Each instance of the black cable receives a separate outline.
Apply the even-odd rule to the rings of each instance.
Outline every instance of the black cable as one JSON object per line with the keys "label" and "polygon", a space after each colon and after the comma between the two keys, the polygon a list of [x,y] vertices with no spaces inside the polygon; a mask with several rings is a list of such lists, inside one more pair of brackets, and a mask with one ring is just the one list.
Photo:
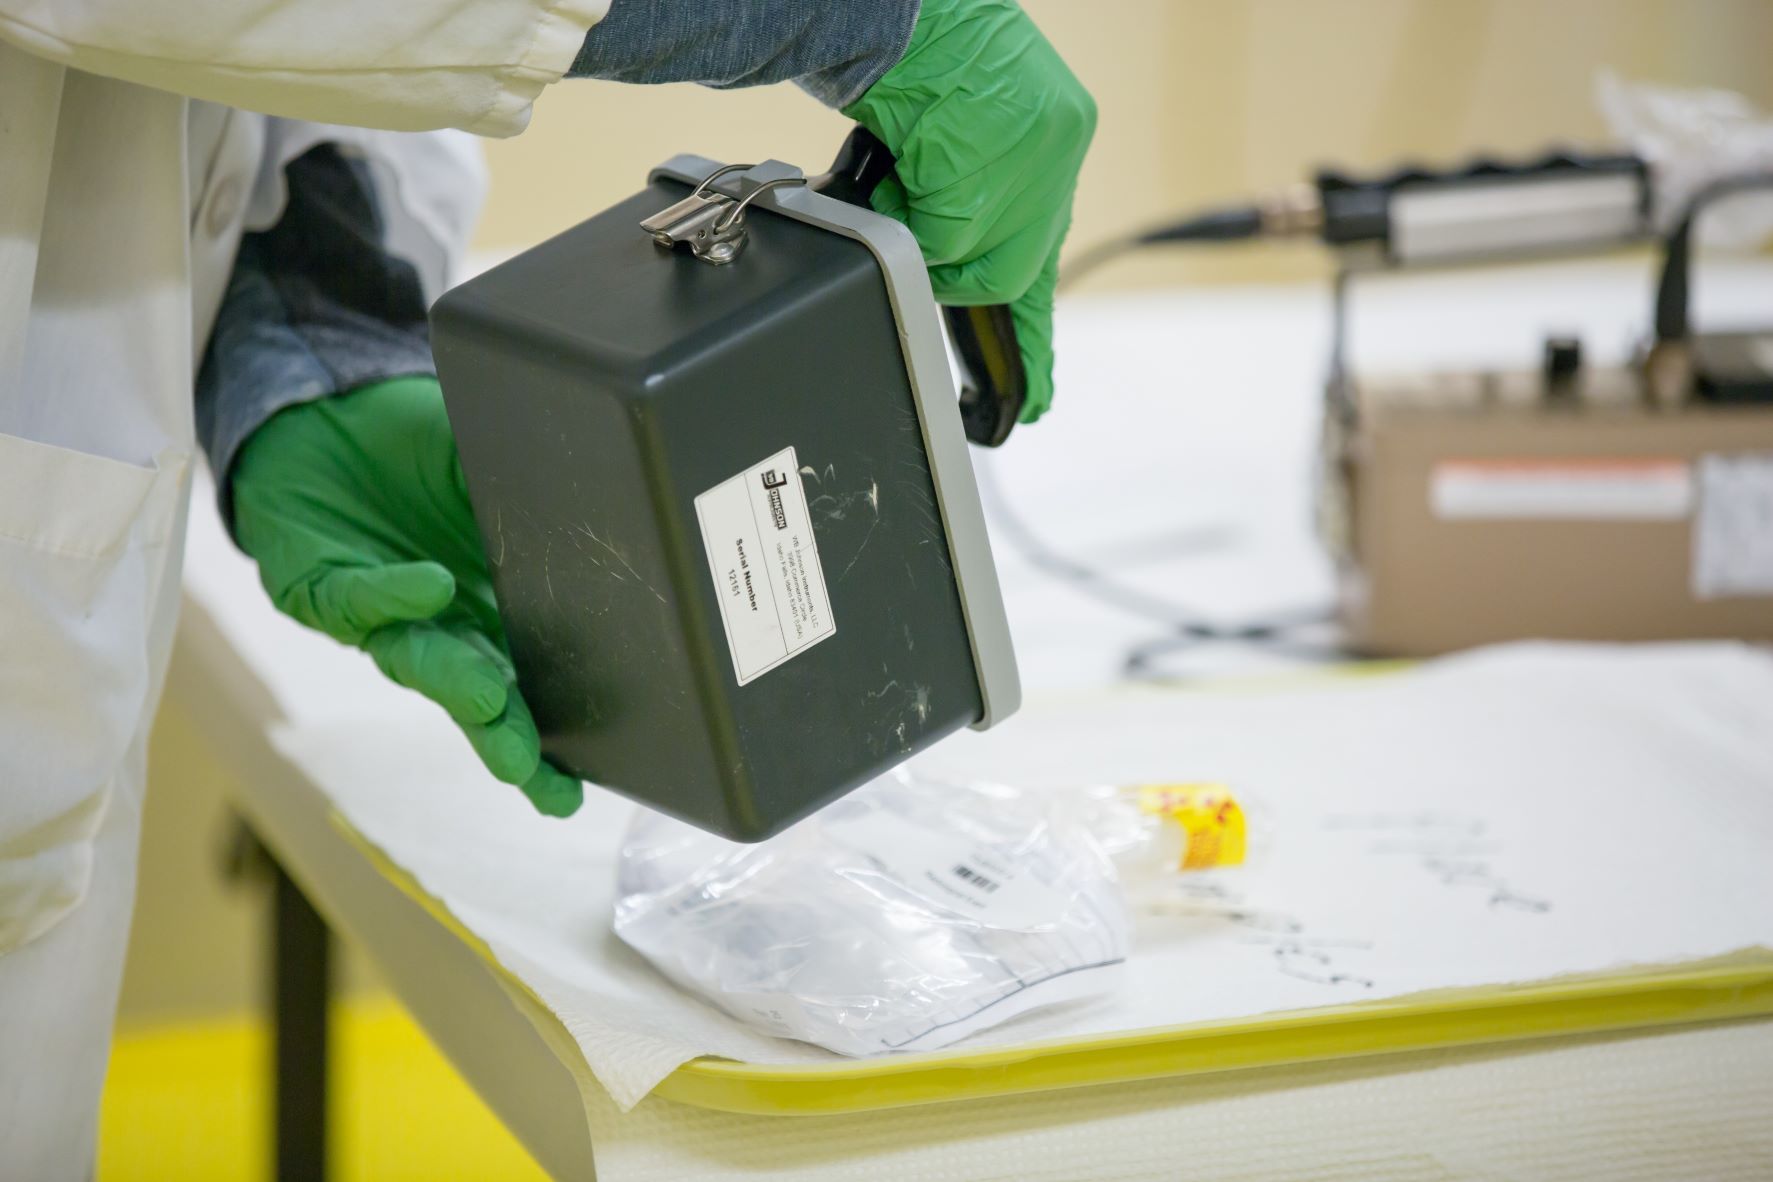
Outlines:
{"label": "black cable", "polygon": [[1264,230],[1263,214],[1259,207],[1252,205],[1210,210],[1183,220],[1098,244],[1081,252],[1064,268],[1057,287],[1062,290],[1077,282],[1086,274],[1123,255],[1147,246],[1181,242],[1204,243],[1246,240],[1260,235]]}
{"label": "black cable", "polygon": [[1212,622],[1198,611],[1155,596],[1115,580],[1099,568],[1068,556],[1048,544],[1016,513],[997,478],[994,458],[986,457],[976,466],[980,488],[992,505],[998,535],[1006,539],[1035,568],[1071,584],[1079,592],[1116,609],[1160,623],[1167,629],[1161,637],[1135,645],[1122,660],[1123,677],[1143,676],[1153,656],[1204,643],[1252,643],[1291,651],[1299,655],[1335,656],[1333,648],[1317,651],[1288,645],[1288,640],[1298,629],[1328,622],[1334,615],[1328,607],[1305,608],[1231,625]]}
{"label": "black cable", "polygon": [[1658,342],[1685,341],[1690,333],[1689,293],[1694,227],[1702,211],[1719,200],[1739,193],[1773,188],[1773,172],[1758,172],[1724,177],[1705,186],[1692,196],[1679,220],[1666,238],[1664,267],[1658,286],[1655,303],[1655,331]]}
{"label": "black cable", "polygon": [[[1015,511],[998,482],[994,461],[988,458],[978,465],[980,487],[992,503],[999,532],[1035,568],[1073,585],[1076,590],[1115,609],[1163,624],[1164,635],[1134,646],[1123,659],[1123,676],[1143,676],[1154,656],[1199,644],[1239,642],[1286,648],[1293,632],[1334,618],[1328,607],[1308,608],[1233,625],[1212,622],[1196,610],[1166,600],[1116,580],[1097,567],[1067,555],[1046,543]],[[1143,247],[1166,244],[1239,241],[1259,237],[1265,230],[1264,214],[1258,205],[1216,208],[1175,222],[1097,244],[1073,258],[1061,273],[1058,286],[1061,291],[1105,264]],[[1291,650],[1304,655],[1307,650],[1291,646]]]}
{"label": "black cable", "polygon": [[1331,661],[1344,658],[1346,654],[1340,646],[1328,643],[1316,645],[1296,642],[1295,637],[1300,630],[1333,621],[1334,613],[1328,608],[1302,610],[1291,617],[1276,617],[1267,621],[1224,630],[1217,634],[1203,636],[1191,634],[1161,636],[1134,646],[1127,651],[1122,664],[1122,676],[1128,679],[1159,680],[1152,668],[1158,658],[1205,644],[1219,642],[1237,642],[1260,645],[1267,651],[1314,661]]}
{"label": "black cable", "polygon": [[1141,245],[1183,241],[1196,242],[1241,240],[1257,237],[1264,229],[1263,213],[1258,206],[1250,205],[1222,208],[1195,215],[1183,221],[1149,231],[1140,236]]}
{"label": "black cable", "polygon": [[1199,628],[1213,627],[1190,610],[1116,581],[1096,567],[1067,556],[1047,544],[1013,509],[997,478],[994,458],[986,457],[976,468],[981,489],[993,506],[998,530],[1030,564],[1048,574],[1074,584],[1086,594],[1119,610],[1170,626],[1182,621]]}

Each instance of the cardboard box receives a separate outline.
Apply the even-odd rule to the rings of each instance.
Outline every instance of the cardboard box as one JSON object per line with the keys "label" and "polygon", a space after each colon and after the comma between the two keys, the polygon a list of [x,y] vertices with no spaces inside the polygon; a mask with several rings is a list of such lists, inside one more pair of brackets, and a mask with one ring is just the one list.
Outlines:
{"label": "cardboard box", "polygon": [[1773,640],[1773,406],[1690,406],[1677,411],[1654,411],[1635,398],[1591,398],[1565,405],[1511,398],[1423,398],[1421,386],[1379,385],[1359,391],[1357,422],[1331,443],[1326,491],[1327,525],[1339,566],[1343,618],[1352,647],[1374,655],[1425,656],[1492,642],[1531,638],[1620,641],[1714,638]]}

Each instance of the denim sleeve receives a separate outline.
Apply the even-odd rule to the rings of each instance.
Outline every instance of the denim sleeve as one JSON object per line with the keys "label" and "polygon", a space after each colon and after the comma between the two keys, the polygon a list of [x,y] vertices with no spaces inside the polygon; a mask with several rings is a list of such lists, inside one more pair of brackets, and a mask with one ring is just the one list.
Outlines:
{"label": "denim sleeve", "polygon": [[384,248],[383,221],[368,166],[324,143],[286,165],[288,201],[280,221],[268,230],[245,234],[196,380],[195,409],[197,433],[215,475],[223,518],[231,520],[230,469],[238,450],[257,427],[283,408],[393,377],[434,373],[421,279],[414,266]]}
{"label": "denim sleeve", "polygon": [[824,104],[840,108],[857,98],[904,55],[918,11],[918,0],[613,0],[607,17],[590,30],[570,75],[637,83],[696,82],[719,88],[743,87],[792,80]]}

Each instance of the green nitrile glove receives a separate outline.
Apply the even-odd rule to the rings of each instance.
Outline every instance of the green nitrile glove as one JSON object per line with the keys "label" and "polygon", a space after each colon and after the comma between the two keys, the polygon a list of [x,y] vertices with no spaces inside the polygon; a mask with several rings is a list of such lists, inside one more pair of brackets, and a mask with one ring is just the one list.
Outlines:
{"label": "green nitrile glove", "polygon": [[1021,419],[1031,423],[1047,409],[1052,399],[1052,313],[1060,247],[1068,226],[1077,176],[1096,124],[1095,103],[1014,0],[924,0],[905,56],[843,112],[878,136],[897,157],[896,174],[875,189],[873,208],[908,225],[922,247],[937,301],[955,305],[1011,304],[1029,385]]}
{"label": "green nitrile glove", "polygon": [[282,410],[256,430],[241,449],[233,468],[232,501],[238,544],[259,562],[261,580],[278,608],[302,623],[370,653],[387,676],[437,702],[453,717],[493,775],[520,788],[540,812],[554,816],[569,816],[582,802],[582,786],[541,759],[537,727],[520,697],[439,387],[431,378],[401,378]]}

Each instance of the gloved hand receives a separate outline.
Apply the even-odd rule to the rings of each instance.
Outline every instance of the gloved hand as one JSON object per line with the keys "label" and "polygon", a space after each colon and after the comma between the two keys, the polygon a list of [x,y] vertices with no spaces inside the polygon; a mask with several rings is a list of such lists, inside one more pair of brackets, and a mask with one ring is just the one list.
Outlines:
{"label": "gloved hand", "polygon": [[1069,225],[1073,190],[1097,120],[1094,102],[1015,0],[924,0],[904,57],[843,112],[881,138],[897,159],[896,175],[874,190],[873,208],[908,225],[923,250],[937,301],[955,305],[1011,304],[1029,388],[1020,419],[1031,423],[1049,407],[1052,397],[1052,313],[1060,246]]}
{"label": "gloved hand", "polygon": [[231,484],[236,539],[259,563],[261,580],[278,608],[302,623],[368,652],[387,676],[437,702],[453,717],[493,775],[520,788],[540,812],[554,816],[569,816],[582,802],[582,786],[541,759],[537,727],[520,697],[439,387],[431,378],[401,378],[281,410],[252,434],[237,456]]}

